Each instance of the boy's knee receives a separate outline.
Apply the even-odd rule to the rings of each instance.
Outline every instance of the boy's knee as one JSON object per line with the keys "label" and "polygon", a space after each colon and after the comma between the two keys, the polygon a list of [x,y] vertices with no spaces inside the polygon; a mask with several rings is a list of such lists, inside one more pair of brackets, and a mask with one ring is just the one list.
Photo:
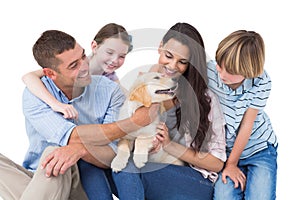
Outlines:
{"label": "boy's knee", "polygon": [[227,179],[227,183],[226,184],[222,181],[221,177],[219,177],[215,184],[214,189],[214,200],[232,199],[235,199],[236,196],[239,196],[239,192],[240,194],[241,192],[240,188],[234,188],[234,184],[232,180],[228,177],[225,179]]}

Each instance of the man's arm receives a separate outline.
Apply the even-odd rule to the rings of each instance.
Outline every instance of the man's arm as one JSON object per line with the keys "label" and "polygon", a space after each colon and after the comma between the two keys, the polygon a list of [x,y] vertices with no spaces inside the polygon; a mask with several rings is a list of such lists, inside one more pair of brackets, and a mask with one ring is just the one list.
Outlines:
{"label": "man's arm", "polygon": [[143,107],[137,110],[133,116],[123,120],[108,124],[100,124],[80,125],[73,129],[67,146],[61,147],[55,150],[46,157],[41,166],[46,169],[46,176],[64,174],[67,169],[76,163],[80,158],[97,166],[104,168],[108,167],[115,154],[111,148],[107,144],[114,140],[124,136],[127,134],[151,123],[158,113],[159,104],[154,104],[149,108]]}
{"label": "man's arm", "polygon": [[138,130],[140,128],[150,124],[157,115],[157,113],[159,106],[158,104],[152,104],[150,108],[142,107],[140,108],[129,118],[112,123],[106,124],[97,124],[81,125],[76,127],[73,131],[69,139],[69,143],[79,143],[91,145],[106,145],[115,140],[120,138],[124,136],[128,133]]}

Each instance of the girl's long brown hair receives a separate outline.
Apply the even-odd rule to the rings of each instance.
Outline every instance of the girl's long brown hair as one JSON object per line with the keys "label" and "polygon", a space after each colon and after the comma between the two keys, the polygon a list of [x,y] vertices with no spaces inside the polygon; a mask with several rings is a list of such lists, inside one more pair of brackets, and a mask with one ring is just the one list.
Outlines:
{"label": "girl's long brown hair", "polygon": [[131,37],[123,26],[120,25],[115,23],[108,23],[99,30],[95,36],[94,39],[97,43],[98,44],[102,44],[106,38],[118,38],[122,39],[124,43],[128,45],[128,52],[130,52],[131,51],[133,47],[131,41],[132,43],[132,39]]}

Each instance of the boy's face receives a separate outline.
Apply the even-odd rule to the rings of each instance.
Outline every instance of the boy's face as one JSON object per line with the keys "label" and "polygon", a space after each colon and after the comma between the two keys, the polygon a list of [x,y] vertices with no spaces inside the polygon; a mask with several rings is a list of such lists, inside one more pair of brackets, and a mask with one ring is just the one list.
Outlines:
{"label": "boy's face", "polygon": [[240,75],[235,75],[231,74],[226,71],[225,67],[220,67],[217,63],[217,67],[216,67],[220,77],[223,83],[229,86],[230,88],[235,89],[239,86],[241,85],[245,78],[244,76]]}

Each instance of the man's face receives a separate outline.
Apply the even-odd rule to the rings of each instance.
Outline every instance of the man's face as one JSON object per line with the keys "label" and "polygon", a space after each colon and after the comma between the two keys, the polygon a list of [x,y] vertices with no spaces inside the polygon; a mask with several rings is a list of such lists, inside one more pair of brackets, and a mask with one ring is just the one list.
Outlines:
{"label": "man's face", "polygon": [[91,77],[89,73],[89,64],[83,48],[77,43],[76,42],[75,48],[64,52],[56,56],[62,63],[58,64],[58,68],[54,81],[58,87],[63,90],[67,90],[67,91],[71,88],[75,89],[77,87],[81,88],[87,86],[91,81]]}

